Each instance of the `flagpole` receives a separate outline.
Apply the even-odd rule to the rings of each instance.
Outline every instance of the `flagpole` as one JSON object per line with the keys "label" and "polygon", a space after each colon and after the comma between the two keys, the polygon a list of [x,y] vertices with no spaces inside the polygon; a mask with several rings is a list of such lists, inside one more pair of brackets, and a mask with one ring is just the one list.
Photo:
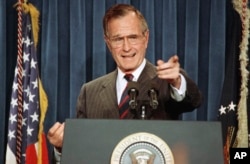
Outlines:
{"label": "flagpole", "polygon": [[16,146],[16,160],[17,164],[21,164],[21,159],[22,153],[21,155],[22,149],[21,151],[22,145],[22,125],[23,115],[22,117],[23,109],[23,89],[22,82],[23,68],[22,43],[22,2],[23,4],[22,0],[18,0],[17,8],[18,14],[18,41],[17,54],[18,58],[17,62],[18,68],[18,73],[17,77],[18,81],[18,106],[17,123],[17,127]]}

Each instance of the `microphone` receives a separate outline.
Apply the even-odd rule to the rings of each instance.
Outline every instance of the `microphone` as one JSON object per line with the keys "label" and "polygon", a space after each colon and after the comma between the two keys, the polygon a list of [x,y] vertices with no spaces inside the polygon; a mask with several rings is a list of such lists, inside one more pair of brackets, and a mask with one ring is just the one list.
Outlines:
{"label": "microphone", "polygon": [[137,105],[137,97],[139,92],[138,89],[138,84],[136,82],[130,81],[132,82],[128,82],[128,94],[130,99],[129,101],[129,105],[131,109],[136,109]]}
{"label": "microphone", "polygon": [[157,109],[159,103],[158,102],[158,97],[157,99],[158,95],[158,89],[157,91],[156,87],[157,89],[156,84],[152,83],[151,86],[151,87],[148,91],[148,95],[150,99],[150,103],[149,103],[152,108],[153,109]]}

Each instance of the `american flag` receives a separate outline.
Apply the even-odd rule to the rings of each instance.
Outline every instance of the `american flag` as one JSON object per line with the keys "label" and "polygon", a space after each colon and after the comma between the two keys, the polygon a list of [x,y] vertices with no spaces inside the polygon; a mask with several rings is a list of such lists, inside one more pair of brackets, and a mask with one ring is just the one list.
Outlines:
{"label": "american flag", "polygon": [[[43,132],[43,124],[44,118],[47,108],[47,98],[40,81],[37,57],[35,45],[32,31],[31,18],[30,13],[22,13],[22,55],[23,60],[22,64],[23,66],[21,86],[22,88],[22,111],[21,115],[22,119],[21,128],[21,155],[20,164],[35,164],[39,163],[46,164],[48,163],[48,155],[46,143],[46,139]],[[17,144],[17,129],[18,123],[17,119],[18,115],[18,63],[15,70],[15,75],[12,87],[12,93],[10,105],[9,119],[8,132],[8,141],[6,151],[6,164],[12,164],[19,163],[16,158]]]}
{"label": "american flag", "polygon": [[[245,58],[246,57],[242,57],[242,51],[240,44],[242,41],[243,35],[243,27],[247,27],[242,23],[240,15],[236,11],[234,7],[237,6],[235,3],[243,4],[241,0],[233,1],[235,5],[228,5],[228,19],[227,30],[226,57],[227,61],[226,62],[225,75],[222,93],[221,104],[218,117],[221,122],[222,128],[223,137],[224,153],[224,164],[230,164],[230,148],[235,148],[250,147],[250,110],[248,106],[249,104],[249,93],[244,95],[243,92],[250,89],[246,86],[244,88],[242,84],[244,81],[248,81],[248,86],[249,88],[249,80],[242,80],[245,74],[249,72],[249,68],[242,69],[241,65]],[[246,56],[249,56],[249,51],[248,54],[246,52]],[[244,5],[241,7],[245,7],[248,5]],[[245,77],[249,78],[249,75]]]}

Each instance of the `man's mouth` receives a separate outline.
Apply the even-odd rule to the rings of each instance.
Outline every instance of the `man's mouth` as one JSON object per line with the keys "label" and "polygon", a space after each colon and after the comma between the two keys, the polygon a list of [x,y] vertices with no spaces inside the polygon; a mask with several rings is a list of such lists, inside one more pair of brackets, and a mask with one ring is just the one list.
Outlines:
{"label": "man's mouth", "polygon": [[128,55],[120,55],[124,58],[131,57],[133,57],[137,54],[135,53]]}

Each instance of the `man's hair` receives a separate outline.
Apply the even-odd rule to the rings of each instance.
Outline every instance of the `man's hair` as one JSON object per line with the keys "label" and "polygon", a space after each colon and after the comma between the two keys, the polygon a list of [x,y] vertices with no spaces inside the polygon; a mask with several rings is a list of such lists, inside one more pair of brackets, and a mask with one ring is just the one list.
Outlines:
{"label": "man's hair", "polygon": [[113,19],[115,19],[126,16],[127,15],[132,12],[134,12],[139,20],[140,20],[141,24],[142,31],[144,32],[148,30],[148,26],[146,21],[144,17],[139,10],[137,10],[134,6],[127,4],[116,4],[108,9],[105,14],[103,18],[103,27],[104,35],[107,36],[108,36],[108,23]]}

